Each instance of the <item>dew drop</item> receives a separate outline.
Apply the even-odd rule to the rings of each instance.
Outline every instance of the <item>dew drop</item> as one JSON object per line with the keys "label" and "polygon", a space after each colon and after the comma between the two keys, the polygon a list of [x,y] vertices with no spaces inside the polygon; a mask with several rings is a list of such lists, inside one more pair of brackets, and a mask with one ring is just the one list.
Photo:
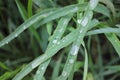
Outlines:
{"label": "dew drop", "polygon": [[78,32],[82,33],[84,31],[81,30]]}
{"label": "dew drop", "polygon": [[99,0],[90,0],[90,7],[92,10],[96,7]]}
{"label": "dew drop", "polygon": [[65,71],[63,71],[62,75],[63,77],[67,76],[67,72]]}
{"label": "dew drop", "polygon": [[117,40],[114,41],[117,42]]}
{"label": "dew drop", "polygon": [[64,21],[63,25],[64,23],[64,25],[68,23],[65,21]]}
{"label": "dew drop", "polygon": [[79,20],[78,18],[77,23],[80,24],[81,22],[80,18]]}
{"label": "dew drop", "polygon": [[15,38],[16,37],[19,35],[15,34]]}
{"label": "dew drop", "polygon": [[44,66],[40,68],[42,69],[40,70],[44,70]]}
{"label": "dew drop", "polygon": [[57,40],[53,40],[53,43],[56,44],[57,42]]}
{"label": "dew drop", "polygon": [[65,42],[67,39],[65,36],[62,40],[62,42]]}
{"label": "dew drop", "polygon": [[8,42],[5,43],[8,44]]}
{"label": "dew drop", "polygon": [[24,31],[26,28],[24,25],[23,27]]}
{"label": "dew drop", "polygon": [[76,55],[78,53],[79,47],[77,46],[73,46],[70,53],[72,54],[70,55]]}
{"label": "dew drop", "polygon": [[74,63],[74,61],[75,60],[71,59],[69,61],[70,64]]}
{"label": "dew drop", "polygon": [[86,26],[88,22],[88,18],[86,16],[81,23],[82,26]]}

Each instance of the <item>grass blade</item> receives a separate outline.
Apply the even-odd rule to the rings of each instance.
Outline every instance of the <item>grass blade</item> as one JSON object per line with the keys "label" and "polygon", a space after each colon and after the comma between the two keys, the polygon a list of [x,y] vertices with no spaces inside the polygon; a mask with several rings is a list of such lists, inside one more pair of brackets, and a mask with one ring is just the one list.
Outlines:
{"label": "grass blade", "polygon": [[88,66],[88,57],[87,53],[88,55],[87,50],[84,43],[83,41],[82,45],[84,48],[85,52],[85,56],[84,69],[83,80],[86,80],[87,78]]}
{"label": "grass blade", "polygon": [[120,42],[116,35],[113,33],[107,33],[109,34],[105,34],[107,38],[111,43],[115,49],[119,56],[120,58]]}
{"label": "grass blade", "polygon": [[[69,21],[70,21],[71,17],[71,14],[70,16],[65,16],[61,18],[56,29],[55,30],[52,36],[51,37],[50,42],[48,46],[49,49],[52,45],[58,45],[55,43],[59,43],[58,42],[61,38],[63,35],[63,34],[65,31]],[[46,69],[48,65],[51,60],[50,58],[49,60],[48,60],[40,65],[38,70],[36,74],[34,79],[37,80],[42,79],[43,74],[44,74]],[[43,68],[44,68],[44,69],[43,70]]]}
{"label": "grass blade", "polygon": [[[44,18],[46,18],[40,23],[45,23],[60,17],[62,16],[66,16],[65,15],[77,12],[79,9],[83,11],[84,9],[85,11],[85,4],[83,5],[84,4],[79,5],[81,4],[75,4],[77,5],[72,5],[62,8],[59,9],[51,13],[49,13],[47,12],[46,14],[46,11],[41,12],[36,14],[27,20],[21,25],[13,32],[8,36],[1,41],[0,42],[0,47],[4,45],[9,43],[9,42],[15,38],[26,29],[35,23],[39,21]],[[52,15],[49,15],[50,14]]]}

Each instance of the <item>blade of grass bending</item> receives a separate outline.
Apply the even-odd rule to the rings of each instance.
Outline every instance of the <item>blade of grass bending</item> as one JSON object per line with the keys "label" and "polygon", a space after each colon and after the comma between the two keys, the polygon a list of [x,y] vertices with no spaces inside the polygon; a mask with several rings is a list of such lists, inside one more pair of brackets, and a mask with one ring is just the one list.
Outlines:
{"label": "blade of grass bending", "polygon": [[[15,38],[26,29],[30,26],[37,22],[39,20],[47,16],[49,11],[50,10],[45,11],[47,10],[44,11],[39,13],[33,16],[27,20],[22,24],[13,32],[8,36],[1,41],[0,42],[0,47],[6,44]],[[46,14],[46,12],[47,12],[47,13]]]}
{"label": "blade of grass bending", "polygon": [[83,11],[84,9],[85,11],[85,4],[75,4],[77,5],[72,5],[62,8],[59,9],[51,13],[49,12],[50,13],[47,12],[46,14],[46,11],[41,12],[36,14],[27,20],[22,24],[13,32],[8,36],[1,41],[0,42],[0,47],[6,44],[8,44],[8,42],[9,42],[15,38],[26,29],[35,23],[43,19],[44,17],[45,19],[41,22],[44,23],[45,23],[60,17],[63,16],[67,15],[68,14],[77,12],[79,9]]}
{"label": "blade of grass bending", "polygon": [[83,80],[86,80],[87,76],[88,68],[88,57],[87,53],[88,55],[87,50],[85,46],[84,41],[82,44],[83,48],[84,46],[85,54],[85,58],[84,65],[84,69]]}
{"label": "blade of grass bending", "polygon": [[114,17],[116,16],[116,12],[115,8],[113,4],[110,0],[100,0],[100,2],[101,2],[107,5],[107,6],[111,11]]}
{"label": "blade of grass bending", "polygon": [[108,28],[102,28],[94,30],[89,31],[85,34],[87,35],[85,36],[98,34],[107,33],[120,33],[120,28],[112,28],[106,27]]}
{"label": "blade of grass bending", "polygon": [[87,3],[83,3],[85,4],[81,4],[71,5],[64,8],[59,8],[59,10],[54,11],[54,14],[52,11],[50,15],[48,15],[50,16],[46,18],[39,22],[38,26],[39,24],[39,26],[34,27],[37,28],[41,25],[53,20],[58,18],[62,16],[64,16],[68,14],[77,12],[78,11],[82,11],[86,10],[86,7]]}
{"label": "blade of grass bending", "polygon": [[[51,37],[50,42],[48,46],[49,49],[52,45],[58,45],[55,43],[60,43],[57,41],[59,41],[66,29],[67,25],[70,20],[72,16],[73,15],[68,16],[70,15],[66,16],[65,16],[61,18],[56,29],[55,30],[52,36]],[[34,78],[34,80],[37,80],[42,79],[43,74],[44,74],[47,67],[51,59],[48,60],[40,65]],[[44,68],[44,69],[43,70],[43,68]]]}
{"label": "blade of grass bending", "polygon": [[120,42],[116,35],[113,33],[107,33],[109,34],[105,34],[107,38],[111,43],[115,49],[119,56],[120,58]]}

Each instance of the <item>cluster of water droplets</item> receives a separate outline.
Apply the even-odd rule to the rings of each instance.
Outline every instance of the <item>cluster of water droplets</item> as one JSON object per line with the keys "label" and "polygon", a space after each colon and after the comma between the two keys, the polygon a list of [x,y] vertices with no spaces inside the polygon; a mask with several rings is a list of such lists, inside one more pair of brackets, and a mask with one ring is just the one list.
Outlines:
{"label": "cluster of water droplets", "polygon": [[61,42],[56,39],[54,39],[53,42],[53,44],[55,44],[59,45],[60,43]]}

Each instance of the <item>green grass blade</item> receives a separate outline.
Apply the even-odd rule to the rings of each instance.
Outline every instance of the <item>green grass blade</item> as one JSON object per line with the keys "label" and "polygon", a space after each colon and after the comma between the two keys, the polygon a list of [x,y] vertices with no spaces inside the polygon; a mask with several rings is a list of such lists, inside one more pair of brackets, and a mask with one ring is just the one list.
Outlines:
{"label": "green grass blade", "polygon": [[[93,13],[90,9],[89,11],[89,7],[88,9],[85,13],[84,17],[82,19],[78,18],[77,23],[78,21],[78,27],[75,34],[76,35],[78,36],[74,39],[76,39],[72,46],[72,47],[68,55],[68,57],[65,65],[61,75],[59,75],[61,76],[56,79],[57,80],[66,80],[70,74],[71,71],[73,67],[74,63],[76,60],[77,55],[79,50],[79,46],[80,46],[82,42],[86,32],[88,30],[88,26],[87,26],[89,22],[90,22],[93,15]],[[95,3],[94,5],[96,5]],[[94,9],[93,7],[92,9]]]}
{"label": "green grass blade", "polygon": [[78,11],[82,11],[86,10],[86,5],[88,4],[85,3],[83,4],[81,4],[71,5],[64,8],[60,8],[59,10],[54,11],[54,14],[52,11],[51,13],[48,17],[44,19],[37,25],[40,25],[35,27],[37,28],[42,24],[44,24],[50,21],[60,17],[63,16],[68,15],[66,14],[74,13]]}
{"label": "green grass blade", "polygon": [[[74,30],[73,32],[64,37],[63,38],[60,42],[60,44],[58,45],[54,45],[47,49],[45,53],[46,54],[44,54],[40,56],[30,63],[22,70],[12,79],[14,80],[20,80],[35,68],[39,65],[41,64],[50,58],[54,55],[56,54],[54,53],[56,53],[61,49],[66,46],[72,43],[75,39],[74,33],[76,32]],[[70,37],[73,36],[74,36],[74,37]]]}
{"label": "green grass blade", "polygon": [[59,74],[59,70],[61,65],[62,57],[63,59],[63,54],[61,54],[60,57],[56,63],[54,68],[53,71],[51,80],[53,80],[57,78]]}
{"label": "green grass blade", "polygon": [[31,17],[32,15],[32,0],[28,0],[28,8],[27,6],[28,12],[28,17]]}
{"label": "green grass blade", "polygon": [[87,50],[84,43],[83,41],[82,45],[84,48],[85,52],[85,56],[84,69],[83,80],[86,80],[87,78],[88,66],[88,57],[87,53],[88,55]]}
{"label": "green grass blade", "polygon": [[99,4],[98,5],[94,10],[94,11],[102,14],[110,18],[110,13],[109,9],[104,6],[105,5]]}
{"label": "green grass blade", "polygon": [[102,28],[94,30],[88,31],[86,34],[87,36],[90,35],[100,34],[105,33],[120,33],[120,28],[111,28],[107,27],[109,28]]}
{"label": "green grass blade", "polygon": [[100,2],[101,2],[105,4],[106,4],[106,5],[111,11],[114,17],[116,16],[116,11],[114,6],[112,2],[113,1],[107,0],[100,0]]}
{"label": "green grass blade", "polygon": [[120,42],[116,35],[113,33],[107,33],[109,34],[105,34],[107,38],[111,43],[115,49],[119,56],[120,58]]}
{"label": "green grass blade", "polygon": [[4,73],[4,74],[0,76],[0,80],[8,80],[12,78],[14,76],[20,71],[21,67],[13,71],[9,71]]}
{"label": "green grass blade", "polygon": [[20,13],[24,21],[25,20],[26,20],[28,16],[27,17],[27,12],[24,7],[20,1],[21,0],[15,0]]}
{"label": "green grass blade", "polygon": [[49,60],[48,60],[41,64],[37,70],[36,74],[34,76],[34,80],[42,80],[43,78],[43,76],[46,70],[48,65],[51,60],[50,58]]}
{"label": "green grass blade", "polygon": [[[70,15],[71,16],[66,16],[62,17],[58,23],[57,27],[54,32],[50,39],[50,44],[49,42],[48,48],[49,48],[53,45],[58,45],[56,43],[60,40],[63,35],[63,34],[65,31],[69,21],[70,21],[70,20],[72,16]],[[44,66],[45,68],[45,70],[48,65],[50,61],[50,58],[49,60],[44,63],[43,63],[40,65],[38,70],[34,79],[36,80],[41,79],[42,79],[42,77],[45,71],[44,69],[42,70],[41,70]],[[38,72],[39,72],[39,73],[38,74]]]}
{"label": "green grass blade", "polygon": [[[51,13],[46,13],[45,11],[38,13],[27,20],[21,25],[13,32],[11,34],[1,41],[0,42],[0,47],[4,45],[9,43],[9,42],[15,38],[26,29],[35,23],[39,21],[44,18],[46,18],[40,23],[45,23],[60,17],[62,16],[66,16],[65,15],[77,12],[79,9],[83,11],[84,9],[85,11],[85,4],[83,5],[84,4],[79,5],[81,4],[75,4],[77,5],[72,5],[62,8],[59,9]],[[50,14],[52,15],[49,15]]]}

